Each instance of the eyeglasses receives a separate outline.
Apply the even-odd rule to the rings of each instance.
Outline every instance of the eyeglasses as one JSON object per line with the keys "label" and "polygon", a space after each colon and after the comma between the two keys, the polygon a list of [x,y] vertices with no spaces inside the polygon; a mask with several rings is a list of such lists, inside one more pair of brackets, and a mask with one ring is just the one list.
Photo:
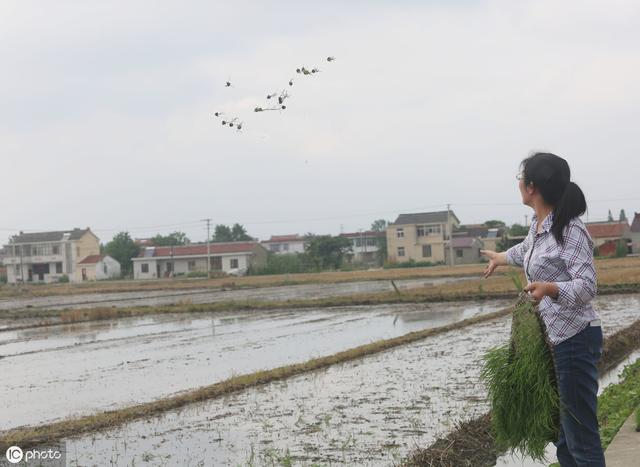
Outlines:
{"label": "eyeglasses", "polygon": [[521,172],[516,175],[516,180],[518,180],[518,181],[523,179],[524,178],[524,174]]}

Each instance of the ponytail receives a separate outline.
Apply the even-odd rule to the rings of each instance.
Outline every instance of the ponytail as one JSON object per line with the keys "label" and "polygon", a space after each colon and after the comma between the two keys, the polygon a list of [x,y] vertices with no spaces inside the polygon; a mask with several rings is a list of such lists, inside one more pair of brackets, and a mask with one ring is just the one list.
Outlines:
{"label": "ponytail", "polygon": [[553,212],[554,216],[551,231],[556,240],[559,244],[563,244],[563,229],[569,224],[570,220],[583,214],[587,210],[586,201],[583,192],[576,183],[569,181],[559,201],[555,206]]}

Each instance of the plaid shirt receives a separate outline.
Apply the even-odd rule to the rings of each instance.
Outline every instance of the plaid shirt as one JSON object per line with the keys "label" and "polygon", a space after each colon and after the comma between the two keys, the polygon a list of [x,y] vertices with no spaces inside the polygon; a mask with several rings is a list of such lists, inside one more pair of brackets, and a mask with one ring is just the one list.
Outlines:
{"label": "plaid shirt", "polygon": [[545,296],[539,304],[539,310],[546,325],[550,341],[556,345],[572,337],[587,327],[592,320],[599,319],[590,302],[596,296],[596,274],[593,261],[593,242],[582,221],[578,218],[572,219],[563,231],[564,245],[558,244],[551,232],[554,213],[550,213],[543,222],[541,232],[537,234],[537,220],[534,214],[528,235],[523,242],[508,249],[506,255],[509,264],[523,266],[529,283],[534,281],[555,282],[559,289],[558,299]]}

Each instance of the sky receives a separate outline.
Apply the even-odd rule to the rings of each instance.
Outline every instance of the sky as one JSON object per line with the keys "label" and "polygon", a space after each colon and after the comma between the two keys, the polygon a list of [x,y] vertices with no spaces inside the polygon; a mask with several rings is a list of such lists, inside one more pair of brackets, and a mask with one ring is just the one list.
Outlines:
{"label": "sky", "polygon": [[[616,219],[621,208],[629,218],[640,211],[638,122],[640,118],[640,3],[635,1],[355,1],[351,2],[237,1],[0,1],[0,244],[17,232],[91,227],[104,243],[121,230],[139,238],[179,230],[196,242],[206,239],[205,217],[215,224],[242,223],[255,238],[294,233],[334,234],[367,229],[375,218],[393,221],[399,214],[452,209],[462,223],[480,223],[489,219],[522,224],[532,211],[521,203],[516,177],[520,161],[534,151],[549,151],[566,158],[590,206],[585,221],[606,220],[609,208]],[[268,106],[267,93],[289,91],[286,111],[254,113],[254,106]],[[242,133],[222,125],[213,115],[216,110],[244,121]],[[295,74],[299,66],[318,67],[321,72],[308,77]]]}

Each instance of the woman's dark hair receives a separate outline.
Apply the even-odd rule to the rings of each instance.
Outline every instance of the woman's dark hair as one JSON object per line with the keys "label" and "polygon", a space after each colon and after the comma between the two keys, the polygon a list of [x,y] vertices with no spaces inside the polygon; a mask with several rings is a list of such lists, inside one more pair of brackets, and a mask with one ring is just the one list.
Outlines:
{"label": "woman's dark hair", "polygon": [[566,160],[556,155],[549,153],[536,153],[521,161],[525,185],[533,184],[537,188],[545,202],[553,207],[554,218],[551,231],[558,243],[563,244],[563,231],[571,219],[581,215],[587,210],[586,201],[583,193],[579,186],[570,180],[570,169]]}

